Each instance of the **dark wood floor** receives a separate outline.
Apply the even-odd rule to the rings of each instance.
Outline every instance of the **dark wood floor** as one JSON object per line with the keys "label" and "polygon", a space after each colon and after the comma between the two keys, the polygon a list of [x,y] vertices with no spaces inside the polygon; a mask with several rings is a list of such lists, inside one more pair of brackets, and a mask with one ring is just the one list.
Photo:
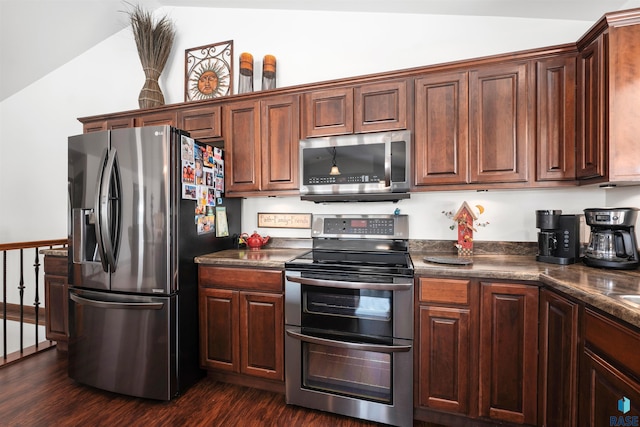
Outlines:
{"label": "dark wood floor", "polygon": [[[169,402],[160,402],[122,396],[77,384],[67,376],[67,355],[53,348],[6,367],[0,368],[0,425],[33,427],[46,426],[246,426],[300,426],[371,427],[379,424],[286,405],[284,395],[216,382],[206,377],[190,388],[181,396]],[[426,426],[429,424],[416,422],[414,426]]]}

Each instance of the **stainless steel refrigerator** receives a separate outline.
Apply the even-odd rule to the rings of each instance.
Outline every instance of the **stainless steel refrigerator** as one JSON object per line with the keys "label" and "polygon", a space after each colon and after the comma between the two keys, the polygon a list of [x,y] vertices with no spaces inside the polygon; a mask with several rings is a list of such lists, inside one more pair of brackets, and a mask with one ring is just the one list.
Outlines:
{"label": "stainless steel refrigerator", "polygon": [[168,126],[159,126],[95,132],[70,137],[68,142],[70,230],[69,301],[69,376],[78,382],[116,393],[161,400],[171,400],[204,375],[199,367],[197,273],[193,257],[233,247],[240,230],[240,199],[223,199],[228,223],[228,237],[217,237],[215,232],[203,234],[197,230],[195,209],[197,201],[183,198],[182,177],[181,137],[187,133]]}

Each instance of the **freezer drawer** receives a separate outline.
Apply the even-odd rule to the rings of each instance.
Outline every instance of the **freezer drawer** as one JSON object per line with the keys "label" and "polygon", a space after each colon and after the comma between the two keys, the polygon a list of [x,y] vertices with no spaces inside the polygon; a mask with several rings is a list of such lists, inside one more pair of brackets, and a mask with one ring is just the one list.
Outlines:
{"label": "freezer drawer", "polygon": [[103,292],[71,289],[69,304],[69,376],[80,383],[106,390],[133,396],[162,400],[169,400],[178,393],[176,350],[176,333],[177,295],[161,297],[126,295]]}

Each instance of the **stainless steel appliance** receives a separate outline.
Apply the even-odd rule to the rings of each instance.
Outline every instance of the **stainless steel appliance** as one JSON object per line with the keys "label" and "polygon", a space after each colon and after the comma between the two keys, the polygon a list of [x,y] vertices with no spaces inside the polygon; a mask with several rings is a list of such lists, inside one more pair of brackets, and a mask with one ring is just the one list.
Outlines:
{"label": "stainless steel appliance", "polygon": [[286,403],[394,425],[409,426],[413,423],[413,265],[408,252],[408,217],[403,215],[314,215],[312,227],[313,249],[302,256],[285,263],[285,361]]}
{"label": "stainless steel appliance", "polygon": [[536,257],[537,261],[564,265],[579,262],[581,258],[581,244],[580,240],[581,232],[581,215],[563,215],[561,210],[536,210],[536,227],[540,229],[538,236],[538,253]]}
{"label": "stainless steel appliance", "polygon": [[411,134],[408,130],[303,139],[299,144],[301,199],[319,202],[344,201],[396,201],[410,197]]}
{"label": "stainless steel appliance", "polygon": [[590,240],[585,252],[584,263],[590,266],[617,269],[635,269],[640,265],[635,230],[638,208],[592,208],[584,210],[586,222],[591,228]]}
{"label": "stainless steel appliance", "polygon": [[[182,199],[180,138],[184,133],[167,126],[97,132],[70,137],[68,143],[68,173],[71,223],[70,227],[69,376],[78,382],[106,390],[134,396],[164,400],[170,400],[203,375],[199,367],[198,346],[197,272],[193,257],[206,253],[233,247],[233,237],[216,238],[214,234],[198,234],[194,219],[196,201]],[[224,199],[228,214],[230,235],[239,232],[238,201]]]}

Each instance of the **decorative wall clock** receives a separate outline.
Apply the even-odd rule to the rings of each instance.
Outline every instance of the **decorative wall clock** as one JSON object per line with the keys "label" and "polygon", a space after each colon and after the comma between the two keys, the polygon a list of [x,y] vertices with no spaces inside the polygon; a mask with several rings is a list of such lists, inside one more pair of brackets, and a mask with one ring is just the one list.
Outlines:
{"label": "decorative wall clock", "polygon": [[231,94],[233,83],[233,41],[227,41],[185,50],[185,101],[193,101],[210,99]]}

